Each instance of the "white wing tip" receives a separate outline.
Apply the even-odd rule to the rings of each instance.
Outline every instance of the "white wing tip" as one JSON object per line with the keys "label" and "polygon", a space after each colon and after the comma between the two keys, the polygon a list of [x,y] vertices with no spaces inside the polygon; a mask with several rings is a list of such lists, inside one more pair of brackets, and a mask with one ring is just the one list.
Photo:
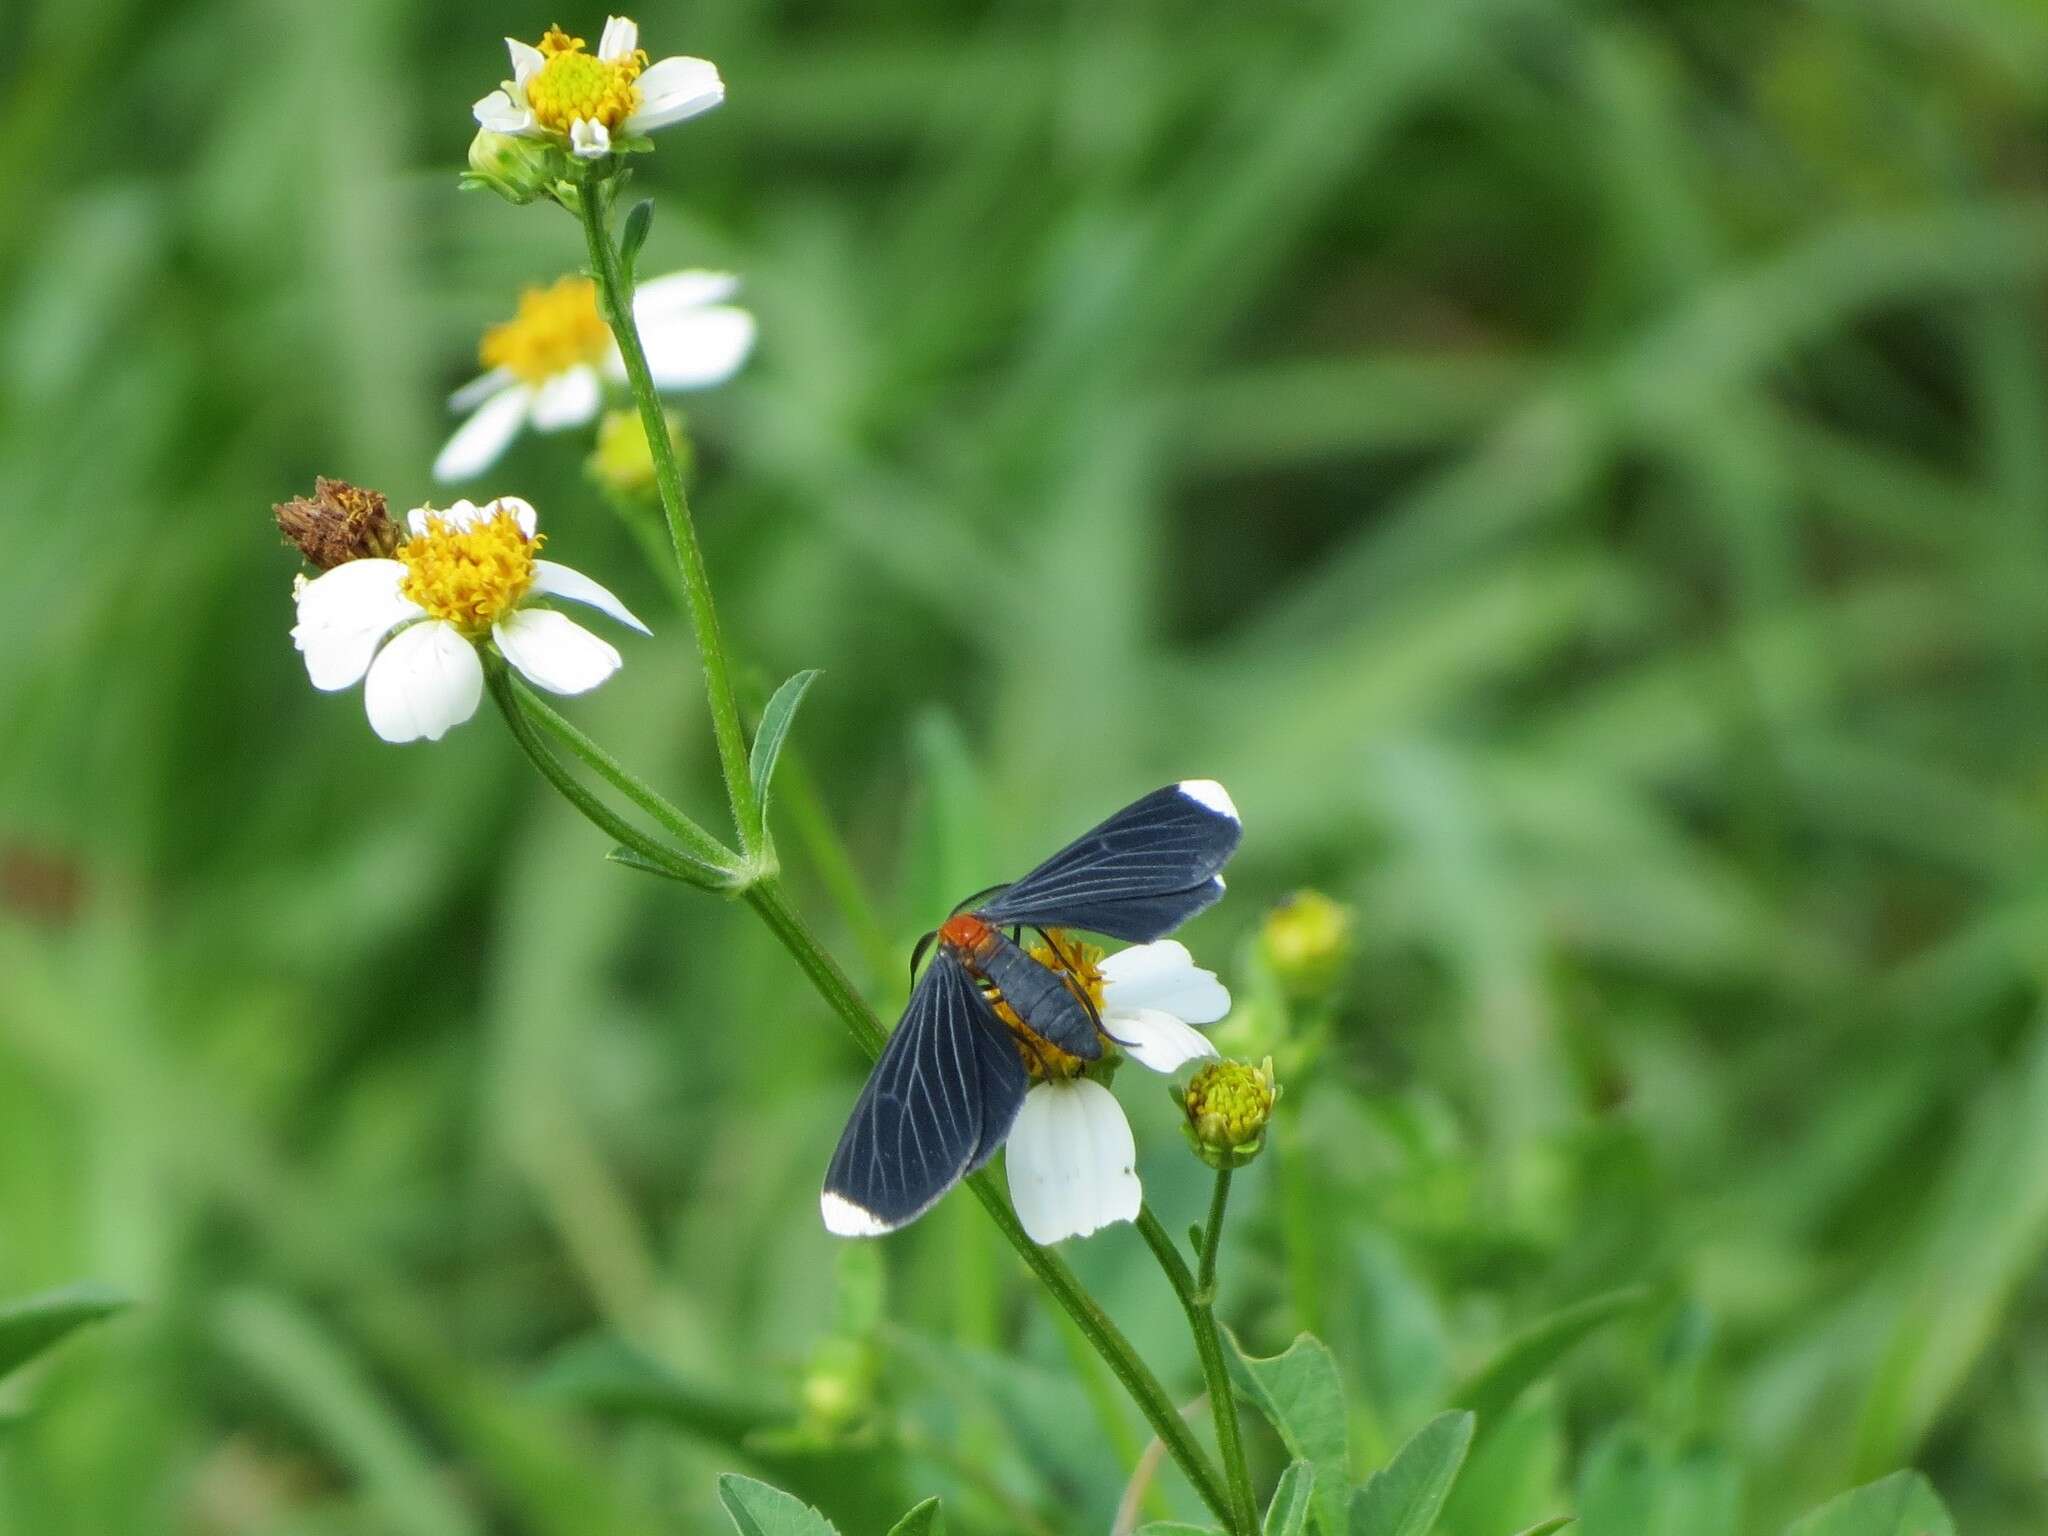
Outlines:
{"label": "white wing tip", "polygon": [[824,1191],[820,1198],[820,1208],[825,1228],[834,1235],[845,1237],[863,1237],[880,1235],[893,1230],[891,1225],[874,1214],[829,1191]]}
{"label": "white wing tip", "polygon": [[1213,779],[1183,780],[1177,786],[1181,793],[1206,809],[1236,823],[1241,820],[1233,801],[1222,785]]}

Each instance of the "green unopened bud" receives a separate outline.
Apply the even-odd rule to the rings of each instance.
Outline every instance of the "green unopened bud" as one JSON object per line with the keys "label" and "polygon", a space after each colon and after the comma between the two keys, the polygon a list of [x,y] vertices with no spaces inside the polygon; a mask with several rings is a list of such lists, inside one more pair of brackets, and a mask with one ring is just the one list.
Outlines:
{"label": "green unopened bud", "polygon": [[1272,909],[1265,920],[1260,940],[1264,958],[1284,990],[1297,1002],[1323,998],[1336,985],[1350,957],[1352,910],[1316,890],[1302,890]]}
{"label": "green unopened bud", "polygon": [[486,187],[518,206],[528,204],[543,196],[559,197],[559,188],[569,180],[570,168],[563,150],[546,140],[504,134],[485,129],[476,133],[468,151],[469,170],[460,177],[463,187]]}
{"label": "green unopened bud", "polygon": [[[618,496],[631,498],[651,496],[655,488],[655,468],[652,450],[637,410],[614,410],[606,413],[600,423],[595,446],[585,465],[590,476],[598,485]],[[681,473],[688,477],[693,454],[682,415],[674,410],[663,411],[670,442]]]}
{"label": "green unopened bud", "polygon": [[1259,1066],[1236,1060],[1211,1061],[1196,1072],[1185,1089],[1176,1095],[1186,1116],[1184,1129],[1191,1147],[1202,1160],[1217,1169],[1233,1169],[1249,1163],[1263,1148],[1265,1131],[1278,1095],[1270,1056]]}

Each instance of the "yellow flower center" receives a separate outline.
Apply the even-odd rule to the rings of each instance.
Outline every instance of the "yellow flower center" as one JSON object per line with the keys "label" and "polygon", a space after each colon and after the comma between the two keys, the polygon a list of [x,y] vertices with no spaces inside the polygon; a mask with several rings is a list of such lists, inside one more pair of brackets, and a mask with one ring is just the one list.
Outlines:
{"label": "yellow flower center", "polygon": [[[1051,970],[1061,973],[1072,987],[1084,994],[1099,1019],[1103,1007],[1104,981],[1099,966],[1105,952],[1101,948],[1068,937],[1058,929],[1047,932],[1048,943],[1028,946],[1027,953]],[[1011,1030],[1027,1068],[1035,1080],[1068,1079],[1082,1075],[1089,1063],[1053,1045],[1028,1027],[998,993],[992,999],[997,1014]]]}
{"label": "yellow flower center", "polygon": [[482,635],[524,596],[534,579],[534,557],[545,536],[529,539],[510,510],[462,529],[434,513],[427,516],[427,532],[410,538],[396,553],[408,570],[400,590],[433,617],[450,622],[472,635]]}
{"label": "yellow flower center", "polygon": [[635,82],[649,62],[643,49],[622,60],[608,62],[586,52],[584,41],[553,27],[538,45],[546,63],[526,80],[526,99],[539,125],[566,134],[577,119],[601,122],[608,130],[615,130],[639,107],[639,94]]}
{"label": "yellow flower center", "polygon": [[479,358],[486,370],[504,368],[526,383],[534,385],[576,366],[600,363],[607,355],[612,337],[598,309],[596,284],[589,278],[566,275],[547,288],[527,288],[522,294],[515,317],[487,329],[479,346]]}

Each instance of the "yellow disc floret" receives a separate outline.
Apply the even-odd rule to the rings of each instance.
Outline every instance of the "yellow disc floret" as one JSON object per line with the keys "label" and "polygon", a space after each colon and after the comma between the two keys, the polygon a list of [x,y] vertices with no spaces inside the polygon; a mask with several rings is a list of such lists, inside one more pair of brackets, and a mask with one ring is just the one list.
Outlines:
{"label": "yellow disc floret", "polygon": [[533,583],[535,554],[545,536],[528,537],[513,512],[503,511],[463,528],[434,513],[427,514],[427,532],[410,538],[396,553],[408,570],[400,590],[434,618],[447,621],[473,635],[480,635],[517,604]]}
{"label": "yellow disc floret", "polygon": [[587,277],[565,276],[546,288],[527,288],[522,294],[515,318],[490,327],[480,342],[479,357],[485,369],[505,368],[524,383],[536,384],[579,365],[597,364],[607,356],[612,337],[599,311],[596,284]]}
{"label": "yellow disc floret", "polygon": [[640,106],[636,81],[649,62],[641,49],[622,59],[605,61],[585,51],[585,42],[553,26],[537,45],[546,62],[525,81],[526,100],[539,126],[565,134],[578,119],[600,123],[614,131]]}

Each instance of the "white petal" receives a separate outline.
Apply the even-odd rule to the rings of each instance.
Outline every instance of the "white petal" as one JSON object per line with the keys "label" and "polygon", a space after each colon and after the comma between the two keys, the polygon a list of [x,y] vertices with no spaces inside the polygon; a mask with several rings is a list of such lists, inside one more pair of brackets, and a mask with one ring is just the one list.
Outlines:
{"label": "white petal", "polygon": [[1101,1085],[1084,1078],[1040,1083],[1029,1090],[1008,1140],[1006,1158],[1012,1200],[1021,1223],[1034,1241],[1044,1246],[1071,1237],[1084,1236],[1114,1222],[1135,1220],[1141,1206],[1142,1190],[1134,1169],[1135,1146],[1126,1116],[1114,1096]]}
{"label": "white petal", "polygon": [[679,56],[660,60],[645,71],[636,82],[642,105],[622,126],[627,133],[646,133],[716,107],[724,98],[724,85],[714,64],[699,58]]}
{"label": "white petal", "polygon": [[735,274],[691,268],[645,280],[637,285],[634,297],[635,318],[642,327],[657,324],[681,311],[726,301],[738,292],[740,281]]}
{"label": "white petal", "polygon": [[516,384],[488,398],[451,437],[435,459],[431,472],[436,481],[449,482],[472,478],[496,462],[520,431],[534,402],[534,392],[528,385]]}
{"label": "white petal", "polygon": [[609,153],[611,146],[610,131],[601,121],[578,118],[572,122],[569,136],[572,155],[585,159],[598,159]]}
{"label": "white petal", "polygon": [[563,614],[544,608],[518,609],[494,625],[493,634],[507,661],[536,686],[558,694],[580,694],[598,686],[623,665],[617,649]]}
{"label": "white petal", "polygon": [[630,18],[614,16],[607,18],[596,55],[601,61],[616,62],[629,58],[637,48],[637,25]]}
{"label": "white petal", "polygon": [[1125,1049],[1129,1056],[1154,1072],[1171,1073],[1190,1061],[1220,1055],[1209,1039],[1173,1013],[1151,1007],[1115,1012],[1105,1006],[1102,1016],[1102,1028]]}
{"label": "white petal", "polygon": [[529,541],[534,538],[537,530],[537,513],[530,503],[517,496],[499,496],[476,511],[476,521],[490,521],[506,513],[512,514],[519,528]]}
{"label": "white petal", "polygon": [[448,404],[453,411],[464,412],[471,410],[515,383],[515,377],[509,369],[501,367],[493,369],[461,386],[449,396]]}
{"label": "white petal", "polygon": [[419,739],[439,740],[449,729],[469,719],[477,708],[483,685],[482,667],[474,647],[452,624],[433,619],[407,628],[382,649],[369,671],[364,697],[368,718],[376,734],[388,742],[401,743]]}
{"label": "white petal", "polygon": [[393,627],[424,612],[399,590],[406,572],[402,562],[385,559],[364,559],[344,563],[303,584],[296,595],[298,623],[291,632],[296,647],[303,653],[310,681],[317,690],[338,691],[361,681],[380,643]]}
{"label": "white petal", "polygon": [[526,80],[545,65],[545,57],[538,48],[517,39],[506,37],[506,42],[513,72],[514,82],[523,86]]}
{"label": "white petal", "polygon": [[1164,1010],[1192,1023],[1215,1023],[1229,1012],[1231,997],[1214,973],[1195,965],[1186,947],[1173,939],[1129,947],[1102,960],[1100,968],[1104,983],[1103,1004],[1105,1011],[1131,1012],[1143,1009]]}
{"label": "white petal", "polygon": [[537,559],[534,563],[534,577],[530,591],[535,594],[556,597],[585,604],[644,634],[652,633],[614,594],[593,579],[569,567],[550,561]]}
{"label": "white petal", "polygon": [[734,307],[714,306],[683,311],[650,328],[643,326],[642,339],[651,374],[658,389],[675,390],[706,387],[723,382],[737,371],[751,351],[757,330],[751,313]]}
{"label": "white petal", "polygon": [[581,364],[547,378],[535,394],[531,418],[536,429],[545,432],[586,424],[596,416],[601,405],[602,395],[599,376],[593,368]]}
{"label": "white petal", "polygon": [[535,121],[529,108],[501,89],[491,92],[473,104],[473,116],[480,126],[489,131],[514,135],[530,134],[535,128]]}

